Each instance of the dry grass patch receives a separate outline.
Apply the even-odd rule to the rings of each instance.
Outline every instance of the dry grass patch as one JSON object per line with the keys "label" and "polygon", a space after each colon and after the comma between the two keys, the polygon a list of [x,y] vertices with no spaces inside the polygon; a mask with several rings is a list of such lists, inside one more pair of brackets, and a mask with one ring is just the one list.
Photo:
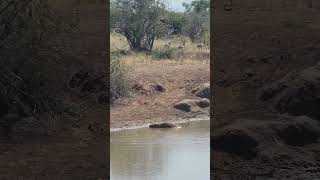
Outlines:
{"label": "dry grass patch", "polygon": [[[131,64],[147,64],[151,63],[168,64],[170,65],[175,64],[196,64],[201,63],[209,64],[210,58],[210,46],[205,46],[201,49],[197,48],[197,43],[193,43],[185,37],[173,37],[166,39],[156,39],[154,45],[153,51],[149,53],[139,52],[134,52],[128,53],[122,56],[122,58],[126,63]],[[110,37],[111,41],[111,52],[118,52],[122,51],[125,52],[129,52],[130,48],[124,36],[116,33],[111,33]],[[170,43],[170,46],[165,47]],[[183,42],[185,43],[183,47]]]}

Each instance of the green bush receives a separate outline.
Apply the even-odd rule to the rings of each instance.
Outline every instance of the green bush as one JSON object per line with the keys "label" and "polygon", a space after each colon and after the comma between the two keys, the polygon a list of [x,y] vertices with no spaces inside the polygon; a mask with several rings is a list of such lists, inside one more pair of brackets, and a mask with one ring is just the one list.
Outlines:
{"label": "green bush", "polygon": [[176,57],[176,49],[170,48],[166,48],[164,49],[156,49],[152,51],[152,57],[155,59],[172,59]]}
{"label": "green bush", "polygon": [[[67,75],[65,65],[66,61],[57,61],[63,58],[63,53],[56,52],[56,49],[50,45],[51,40],[55,40],[58,35],[73,31],[73,29],[67,20],[61,18],[51,7],[46,0],[35,0],[31,1],[0,1],[0,7],[3,7],[0,18],[0,95],[6,98],[5,102],[2,102],[5,109],[2,114],[0,126],[6,129],[8,135],[16,120],[20,120],[26,116],[30,116],[37,120],[40,120],[41,115],[51,112],[58,114],[69,115],[76,115],[77,111],[74,110],[78,104],[73,103],[67,98],[64,89],[64,81]],[[5,118],[8,113],[7,111],[19,117],[14,120],[11,118]],[[21,108],[23,110],[16,110]]]}
{"label": "green bush", "polygon": [[128,72],[128,68],[122,61],[118,56],[111,56],[110,73],[110,88],[111,98],[111,102],[116,99],[123,97],[128,97],[129,95],[129,86],[127,72]]}

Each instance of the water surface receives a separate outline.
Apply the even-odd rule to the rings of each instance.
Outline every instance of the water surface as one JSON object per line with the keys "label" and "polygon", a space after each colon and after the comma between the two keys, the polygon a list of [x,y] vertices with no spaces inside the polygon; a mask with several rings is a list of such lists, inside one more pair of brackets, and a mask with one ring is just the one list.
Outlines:
{"label": "water surface", "polygon": [[111,162],[110,166],[111,180],[195,180],[210,180],[210,144],[209,140],[210,136],[209,127],[209,120],[204,121],[197,121],[181,124],[182,128],[174,129],[156,129],[142,128],[111,132]]}

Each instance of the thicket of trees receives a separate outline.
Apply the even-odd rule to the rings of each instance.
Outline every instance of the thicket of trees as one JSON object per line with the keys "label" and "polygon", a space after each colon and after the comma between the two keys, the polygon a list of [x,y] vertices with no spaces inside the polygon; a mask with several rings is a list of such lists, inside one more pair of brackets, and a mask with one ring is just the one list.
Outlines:
{"label": "thicket of trees", "polygon": [[209,10],[210,8],[210,2],[207,0],[199,0],[195,1],[195,0],[189,4],[185,3],[183,4],[186,9],[186,13],[185,13],[187,21],[185,24],[184,29],[185,34],[189,37],[192,42],[193,42],[199,39],[202,40],[209,39],[208,35],[210,31],[210,18],[209,20],[210,14]]}
{"label": "thicket of trees", "polygon": [[121,34],[125,36],[131,48],[132,49],[138,51],[150,51],[153,47],[154,40],[158,34],[160,34],[164,27],[162,21],[160,21],[164,13],[165,4],[160,0],[147,0],[149,1],[141,0],[116,0],[111,2],[111,23],[112,29]]}
{"label": "thicket of trees", "polygon": [[186,10],[184,13],[168,11],[163,0],[113,0],[111,3],[111,30],[112,30],[125,36],[132,50],[137,51],[152,51],[154,40],[157,38],[174,34],[178,34],[186,36],[190,38],[190,40],[194,42],[199,40],[208,39],[210,30],[209,19],[210,14],[209,11],[210,5],[209,0],[194,0],[190,3],[184,3],[183,5]]}
{"label": "thicket of trees", "polygon": [[[63,22],[48,5],[47,0],[12,0],[8,1],[4,0],[0,2],[0,110],[0,131],[8,135],[13,124],[22,118],[22,115],[38,117],[43,113],[50,111],[61,113],[65,112],[67,106],[63,100],[63,85],[62,74],[63,64],[57,64],[52,61],[60,56],[51,50],[45,45],[49,40],[57,34],[63,32],[71,30],[71,26]],[[17,118],[11,118],[7,115],[13,115]]]}

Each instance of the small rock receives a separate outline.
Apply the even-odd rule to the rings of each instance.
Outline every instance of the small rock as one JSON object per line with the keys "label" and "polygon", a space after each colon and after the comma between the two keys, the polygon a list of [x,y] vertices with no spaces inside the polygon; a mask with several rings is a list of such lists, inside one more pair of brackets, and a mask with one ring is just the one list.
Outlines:
{"label": "small rock", "polygon": [[143,84],[141,83],[137,83],[133,84],[131,88],[134,90],[138,91],[145,90]]}
{"label": "small rock", "polygon": [[90,122],[87,129],[92,132],[94,131],[93,126]]}
{"label": "small rock", "polygon": [[153,89],[160,92],[165,92],[166,89],[162,86],[164,85],[157,84],[154,84],[150,85],[152,89]]}
{"label": "small rock", "polygon": [[148,89],[146,89],[143,83],[135,83],[137,84],[133,84],[133,86],[131,88],[136,92],[140,94],[141,94],[145,95],[150,93],[152,92]]}

